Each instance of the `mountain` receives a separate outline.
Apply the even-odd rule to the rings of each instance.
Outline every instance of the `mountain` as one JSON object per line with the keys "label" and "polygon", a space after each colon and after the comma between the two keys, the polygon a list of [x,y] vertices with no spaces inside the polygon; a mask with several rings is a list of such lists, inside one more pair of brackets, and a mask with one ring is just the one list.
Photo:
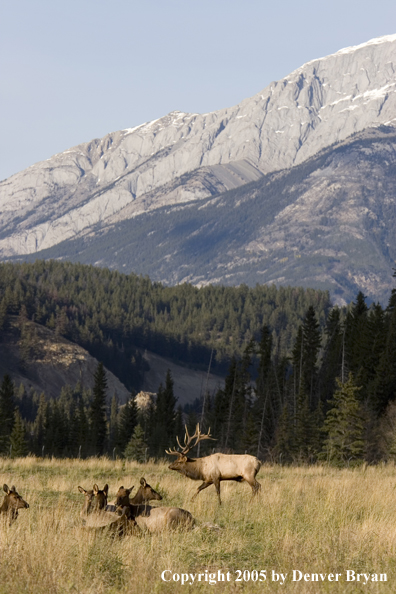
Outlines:
{"label": "mountain", "polygon": [[[280,81],[272,83],[260,93],[234,107],[203,115],[173,112],[160,119],[83,144],[18,173],[0,184],[0,257],[4,259],[15,256],[64,257],[150,274],[152,278],[172,283],[181,281],[238,283],[275,282],[279,284],[295,283],[330,288],[340,301],[350,298],[358,287],[374,298],[380,298],[389,288],[393,257],[389,221],[380,217],[393,211],[392,182],[393,151],[392,124],[396,122],[396,35],[376,39],[308,63]],[[367,131],[360,142],[371,142],[370,162],[374,168],[376,148],[392,145],[386,169],[388,178],[380,193],[381,180],[369,176],[361,150],[359,170],[353,137],[344,144],[353,134]],[[325,173],[321,168],[325,150],[342,151],[341,163]],[[350,215],[336,218],[337,205],[328,198],[337,189],[339,211]],[[288,186],[295,176],[304,176],[308,170],[304,186]],[[236,195],[247,201],[241,209],[233,200]],[[267,188],[260,209],[260,189]],[[349,237],[348,223],[356,234]],[[380,155],[377,167],[385,168]],[[210,234],[212,240],[205,243],[205,233]],[[204,221],[207,231],[203,232],[199,222]],[[325,200],[323,190],[332,187]],[[310,228],[315,221],[316,238]],[[325,241],[319,232],[324,225]],[[254,191],[256,200],[246,198]]]}
{"label": "mountain", "polygon": [[[190,283],[201,286],[210,283],[237,285],[244,283],[253,286],[257,283],[311,287],[330,291],[333,301],[341,305],[351,301],[361,289],[371,299],[387,303],[392,287],[392,269],[396,261],[396,130],[392,126],[369,129],[322,151],[302,164],[289,169],[264,176],[258,181],[216,196],[179,205],[166,206],[95,232],[89,236],[67,241],[39,253],[42,258],[65,258],[83,263],[95,262],[100,265],[120,270],[145,274],[166,284]],[[37,254],[24,259],[35,261]]]}

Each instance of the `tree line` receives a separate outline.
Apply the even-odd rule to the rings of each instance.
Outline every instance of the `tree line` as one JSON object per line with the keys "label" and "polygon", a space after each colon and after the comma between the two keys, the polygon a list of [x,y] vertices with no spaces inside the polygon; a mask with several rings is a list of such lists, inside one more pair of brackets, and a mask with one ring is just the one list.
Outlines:
{"label": "tree line", "polygon": [[92,390],[85,390],[79,383],[75,387],[63,386],[59,398],[49,398],[43,393],[28,392],[22,384],[17,390],[10,375],[5,373],[0,386],[0,455],[14,457],[18,457],[30,454],[42,457],[61,457],[82,458],[105,455],[116,458],[122,457],[129,458],[142,462],[152,457],[163,457],[166,449],[183,429],[181,407],[176,408],[177,402],[173,389],[173,380],[169,370],[166,376],[164,385],[160,384],[156,398],[145,410],[139,410],[136,403],[136,396],[133,392],[126,404],[120,406],[115,394],[108,407],[108,391],[106,373],[103,363],[99,363],[94,376],[94,385]]}
{"label": "tree line", "polygon": [[[198,421],[206,432],[210,426],[216,442],[202,444],[202,454],[210,451],[249,452],[260,458],[287,463],[322,460],[340,464],[387,459],[396,453],[396,290],[392,291],[387,308],[377,304],[368,305],[362,292],[347,308],[331,307],[326,293],[299,289],[207,287],[200,289],[187,285],[169,288],[141,277],[75,264],[39,261],[33,264],[0,264],[0,330],[6,329],[9,317],[18,313],[21,333],[20,350],[26,358],[34,356],[34,343],[23,320],[32,319],[83,345],[101,361],[96,372],[94,389],[90,392],[80,385],[64,386],[58,398],[52,399],[15,387],[8,373],[3,379],[0,391],[0,450],[7,455],[30,452],[37,455],[74,456],[106,455],[142,458],[161,457],[182,433],[184,422],[192,430]],[[227,363],[224,387],[181,409],[174,396],[172,379],[169,372],[153,401],[144,412],[137,409],[135,395],[143,369],[139,365],[139,346],[166,355],[175,344],[187,353],[182,361],[187,364],[195,351],[198,363],[214,366]],[[106,404],[107,389],[104,366],[118,370],[120,379],[133,367],[136,372],[129,402],[121,408],[114,395],[109,408]]]}
{"label": "tree line", "polygon": [[107,386],[103,362],[97,365],[93,391],[65,385],[58,399],[47,399],[45,395],[27,394],[22,386],[16,394],[11,378],[5,375],[0,390],[0,446],[3,454],[16,455],[29,452],[39,455],[74,456],[106,455],[144,460],[163,457],[166,449],[175,445],[177,436],[182,437],[184,422],[192,432],[197,422],[205,432],[210,428],[215,441],[202,443],[201,454],[217,451],[254,454],[261,459],[286,463],[325,461],[338,465],[355,464],[365,461],[372,463],[393,458],[396,453],[396,291],[394,290],[385,309],[379,304],[366,305],[365,296],[360,292],[353,303],[346,309],[335,307],[330,310],[322,329],[314,307],[310,304],[298,328],[290,353],[285,355],[274,342],[272,330],[267,324],[262,327],[258,341],[251,337],[241,356],[232,356],[223,387],[212,394],[208,393],[182,410],[174,396],[173,380],[169,371],[154,400],[143,410],[137,409],[136,398],[133,393],[126,405],[120,407],[114,395],[109,408],[106,404]]}
{"label": "tree line", "polygon": [[[388,306],[384,309],[378,304],[367,306],[364,295],[360,292],[353,303],[345,310],[335,307],[330,311],[322,331],[314,307],[309,307],[300,326],[290,356],[283,356],[274,348],[271,330],[268,326],[263,326],[259,343],[252,342],[246,347],[242,358],[233,358],[223,389],[207,399],[206,408],[202,407],[201,414],[192,412],[193,422],[200,419],[205,428],[211,426],[213,434],[217,439],[216,447],[225,450],[255,454],[260,458],[284,463],[326,461],[339,465],[369,462],[392,458],[396,452],[396,291],[392,291]],[[257,368],[254,372],[255,356],[259,357]]]}

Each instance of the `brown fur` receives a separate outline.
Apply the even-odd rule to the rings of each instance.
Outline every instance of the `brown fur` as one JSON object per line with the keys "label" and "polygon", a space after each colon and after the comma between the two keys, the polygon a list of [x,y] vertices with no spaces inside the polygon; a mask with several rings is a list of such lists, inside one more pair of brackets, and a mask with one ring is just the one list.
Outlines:
{"label": "brown fur", "polygon": [[[191,514],[187,511],[180,508],[170,507],[152,507],[143,503],[148,500],[141,497],[147,497],[158,500],[163,498],[146,483],[145,479],[141,479],[141,487],[133,500],[130,500],[129,496],[133,488],[127,489],[120,487],[117,494],[116,505],[123,509],[126,507],[130,516],[135,519],[138,526],[150,532],[157,532],[178,527],[191,528],[194,524],[194,520]],[[140,503],[131,503],[134,501],[140,501]]]}
{"label": "brown fur", "polygon": [[4,484],[3,489],[6,494],[0,509],[0,514],[8,514],[10,519],[10,524],[17,519],[19,509],[29,508],[29,504],[18,494],[14,486],[12,486],[10,490],[6,484]]}

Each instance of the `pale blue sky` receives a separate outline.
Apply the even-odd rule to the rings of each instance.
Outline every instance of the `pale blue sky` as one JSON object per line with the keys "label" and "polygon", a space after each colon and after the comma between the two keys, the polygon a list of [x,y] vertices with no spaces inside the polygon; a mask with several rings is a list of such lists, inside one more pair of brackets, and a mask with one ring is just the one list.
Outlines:
{"label": "pale blue sky", "polygon": [[280,79],[307,61],[333,53],[341,48],[362,43],[374,37],[396,33],[396,0],[314,0],[143,0],[139,2],[132,0],[4,0],[0,15],[0,73],[1,146],[0,175],[1,179],[79,143],[103,136],[109,132],[138,125],[174,110],[202,113],[233,105],[257,93],[272,81]]}

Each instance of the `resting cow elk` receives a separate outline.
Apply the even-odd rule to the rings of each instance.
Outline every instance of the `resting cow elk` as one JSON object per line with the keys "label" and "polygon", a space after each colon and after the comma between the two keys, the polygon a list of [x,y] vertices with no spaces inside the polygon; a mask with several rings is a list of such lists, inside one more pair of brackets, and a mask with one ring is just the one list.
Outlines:
{"label": "resting cow elk", "polygon": [[0,514],[8,514],[10,519],[10,526],[17,518],[19,509],[29,508],[29,504],[17,493],[15,486],[12,486],[10,490],[6,484],[4,484],[3,489],[6,494],[0,509]]}
{"label": "resting cow elk", "polygon": [[93,490],[86,490],[80,486],[77,487],[80,493],[84,494],[85,500],[79,516],[84,517],[93,512],[96,512],[106,510],[107,505],[108,487],[107,483],[101,491],[96,483],[93,487]]}
{"label": "resting cow elk", "polygon": [[128,514],[126,509],[118,511],[115,506],[107,505],[108,489],[107,483],[101,491],[96,483],[91,490],[86,490],[79,485],[78,490],[84,495],[85,499],[80,515],[82,517],[85,528],[96,530],[106,530],[114,536],[121,536],[126,533],[128,524],[131,529],[137,524],[132,519],[128,522]]}
{"label": "resting cow elk", "polygon": [[130,505],[137,506],[146,505],[148,501],[153,500],[162,500],[162,496],[151,487],[146,481],[143,476],[140,480],[140,487],[135,495],[131,500],[130,495],[134,487],[127,489],[122,486],[118,490],[116,502],[116,506],[122,505],[117,501],[129,501],[126,505]]}
{"label": "resting cow elk", "polygon": [[129,496],[132,489],[125,489],[122,485],[118,491],[116,501],[116,506],[123,509],[127,508],[129,516],[134,519],[139,527],[152,533],[180,527],[189,528],[193,527],[194,523],[194,519],[190,513],[184,509],[173,507],[153,507],[143,503],[153,499],[160,500],[163,498],[142,478],[140,482],[141,486],[138,492],[134,498],[130,500]]}
{"label": "resting cow elk", "polygon": [[199,492],[213,484],[214,484],[218,495],[219,502],[221,505],[220,490],[220,481],[231,480],[239,482],[246,481],[251,487],[254,495],[260,490],[261,486],[255,478],[261,466],[261,462],[256,457],[246,454],[242,455],[217,453],[204,457],[194,459],[187,457],[187,453],[201,441],[208,439],[213,439],[210,435],[210,428],[207,434],[202,435],[198,423],[194,435],[190,436],[186,427],[185,437],[183,446],[181,445],[178,436],[177,441],[181,451],[175,450],[166,450],[166,454],[179,456],[176,461],[169,465],[169,469],[175,470],[191,479],[203,481],[192,498],[197,496]]}

